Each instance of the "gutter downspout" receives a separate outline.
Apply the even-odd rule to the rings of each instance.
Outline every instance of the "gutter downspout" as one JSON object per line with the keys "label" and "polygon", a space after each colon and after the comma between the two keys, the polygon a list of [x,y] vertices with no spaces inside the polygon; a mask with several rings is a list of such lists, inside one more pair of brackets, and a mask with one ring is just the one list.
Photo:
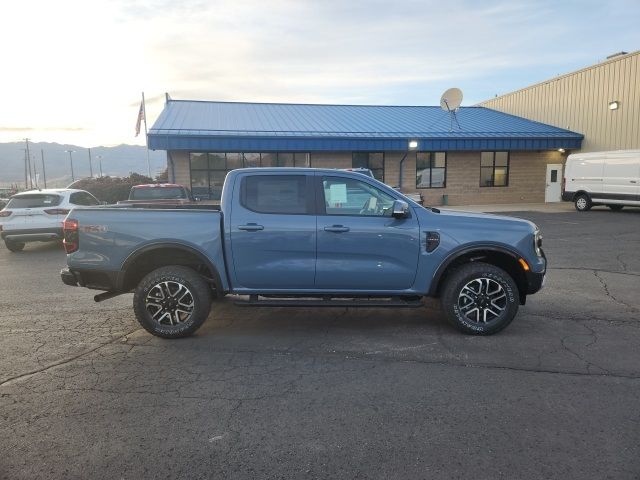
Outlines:
{"label": "gutter downspout", "polygon": [[402,192],[403,180],[403,164],[409,152],[405,152],[405,153],[401,160],[400,159],[399,168],[399,185],[398,189]]}

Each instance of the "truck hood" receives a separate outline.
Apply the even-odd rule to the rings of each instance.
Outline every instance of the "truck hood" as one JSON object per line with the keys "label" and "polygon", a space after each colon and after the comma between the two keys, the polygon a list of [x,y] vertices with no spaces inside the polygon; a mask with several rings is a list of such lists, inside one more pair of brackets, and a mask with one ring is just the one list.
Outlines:
{"label": "truck hood", "polygon": [[537,227],[534,223],[524,219],[509,216],[484,213],[470,212],[442,209],[437,213],[433,214],[441,218],[444,223],[451,223],[459,225],[471,225],[477,228],[494,228],[514,230],[520,230],[529,232],[533,232]]}

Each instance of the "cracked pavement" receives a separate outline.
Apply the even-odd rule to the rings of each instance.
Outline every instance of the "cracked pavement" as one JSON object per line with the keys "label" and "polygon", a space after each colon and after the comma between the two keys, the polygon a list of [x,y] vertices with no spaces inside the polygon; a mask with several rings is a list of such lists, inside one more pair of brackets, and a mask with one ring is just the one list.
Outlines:
{"label": "cracked pavement", "polygon": [[640,242],[640,209],[617,212],[597,210],[585,213],[513,213],[536,222],[542,229],[550,266],[544,291],[531,297],[508,329],[490,338],[459,335],[443,321],[437,302],[427,301],[429,308],[395,311],[387,309],[279,309],[236,307],[230,297],[214,304],[211,316],[194,337],[172,341],[152,337],[136,325],[129,294],[96,305],[91,290],[65,287],[57,276],[66,259],[57,245],[33,244],[19,254],[0,250],[0,479],[143,478],[480,478],[640,479]]}

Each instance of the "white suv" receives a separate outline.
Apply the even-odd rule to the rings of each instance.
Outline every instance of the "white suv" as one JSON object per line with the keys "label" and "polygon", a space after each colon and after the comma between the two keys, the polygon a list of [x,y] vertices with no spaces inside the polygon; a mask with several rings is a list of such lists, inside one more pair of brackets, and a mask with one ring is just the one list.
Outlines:
{"label": "white suv", "polygon": [[23,192],[12,196],[7,205],[0,212],[0,235],[4,241],[7,248],[13,252],[21,251],[24,247],[26,242],[39,241],[50,241],[61,240],[63,236],[62,226],[64,219],[71,209],[80,206],[93,206],[102,204],[94,196],[84,190],[70,189],[46,189]]}

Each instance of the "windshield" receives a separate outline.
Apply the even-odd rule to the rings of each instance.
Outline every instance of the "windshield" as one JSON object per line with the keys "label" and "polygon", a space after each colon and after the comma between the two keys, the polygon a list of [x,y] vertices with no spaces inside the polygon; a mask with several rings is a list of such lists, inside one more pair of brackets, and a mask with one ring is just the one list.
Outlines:
{"label": "windshield", "polygon": [[14,208],[35,208],[56,206],[60,204],[62,199],[59,195],[49,194],[24,194],[12,197],[6,207],[7,209]]}
{"label": "windshield", "polygon": [[132,200],[143,200],[166,199],[184,199],[186,196],[183,189],[179,187],[146,187],[144,188],[135,188],[132,190],[131,197]]}

